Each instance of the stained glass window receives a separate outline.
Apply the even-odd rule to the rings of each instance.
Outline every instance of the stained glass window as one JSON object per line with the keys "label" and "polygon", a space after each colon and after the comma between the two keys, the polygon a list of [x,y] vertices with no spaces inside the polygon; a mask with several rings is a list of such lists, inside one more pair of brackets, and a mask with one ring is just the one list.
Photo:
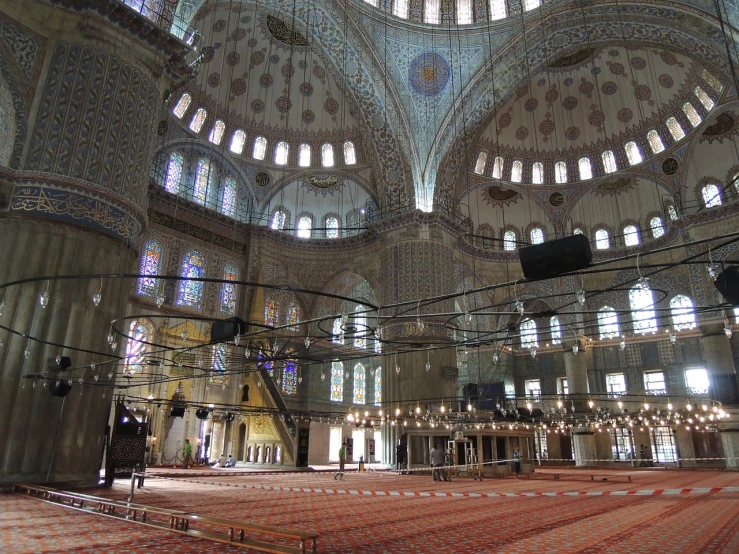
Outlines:
{"label": "stained glass window", "polygon": [[305,143],[301,143],[299,147],[299,156],[298,165],[301,167],[310,167],[311,163],[311,148],[309,144]]}
{"label": "stained glass window", "polygon": [[344,160],[346,165],[353,165],[357,163],[356,151],[353,141],[345,141],[343,145],[344,153]]}
{"label": "stained glass window", "polygon": [[643,158],[639,148],[637,144],[633,141],[630,141],[625,144],[625,149],[628,161],[632,166],[642,162]]}
{"label": "stained glass window", "polygon": [[337,317],[334,321],[332,329],[332,342],[343,345],[344,343],[344,335],[342,327],[341,317]]}
{"label": "stained glass window", "polygon": [[334,159],[333,146],[328,143],[324,143],[321,148],[321,158],[323,167],[334,167]]}
{"label": "stained glass window", "polygon": [[604,229],[598,229],[595,234],[596,245],[596,249],[606,249],[610,248],[610,241],[608,232]]}
{"label": "stained glass window", "polygon": [[719,189],[716,185],[712,184],[706,184],[702,189],[702,195],[705,205],[707,208],[719,206],[722,204],[722,200],[721,195]]}
{"label": "stained glass window", "polygon": [[228,380],[228,377],[226,373],[227,367],[227,350],[225,344],[213,345],[213,359],[212,370],[208,381],[215,384],[226,384]]}
{"label": "stained glass window", "polygon": [[221,211],[225,216],[233,217],[236,205],[236,180],[228,176],[225,180],[222,187]]}
{"label": "stained glass window", "polygon": [[182,154],[175,152],[170,155],[167,167],[165,182],[165,190],[173,194],[177,194],[179,191],[182,175],[184,160]]}
{"label": "stained glass window", "polygon": [[288,360],[282,374],[282,381],[281,388],[282,394],[293,396],[297,394],[297,370],[294,361]]}
{"label": "stained glass window", "polygon": [[326,238],[339,238],[339,222],[337,218],[333,216],[327,217],[325,222],[326,230]]}
{"label": "stained glass window", "polygon": [[[145,242],[143,249],[143,253],[140,264],[139,274],[144,275],[158,275],[160,272],[164,250],[161,242],[155,239],[150,239]],[[151,277],[142,277],[138,279],[138,286],[137,291],[139,295],[155,297],[159,292],[159,279]]]}
{"label": "stained glass window", "polygon": [[366,333],[366,317],[364,313],[365,307],[359,304],[355,309],[354,325],[357,330],[354,339],[354,346],[357,348],[366,348],[366,339],[363,337]]}
{"label": "stained glass window", "polygon": [[602,160],[605,173],[613,173],[618,169],[614,153],[609,150],[607,150],[602,153]]}
{"label": "stained glass window", "polygon": [[559,184],[566,183],[567,181],[567,167],[565,161],[558,161],[555,165],[554,169],[555,171],[555,182]]}
{"label": "stained glass window", "polygon": [[396,16],[403,19],[408,19],[408,11],[409,9],[408,0],[394,0],[393,13]]}
{"label": "stained glass window", "polygon": [[277,300],[273,298],[268,297],[265,302],[264,317],[265,325],[273,327],[278,325],[279,317],[279,308]]}
{"label": "stained glass window", "polygon": [[702,120],[701,116],[698,114],[694,107],[689,101],[682,105],[682,109],[691,124],[695,128],[700,124]]}
{"label": "stained glass window", "polygon": [[543,184],[544,180],[544,173],[543,164],[540,162],[535,162],[532,167],[532,184]]}
{"label": "stained glass window", "polygon": [[287,323],[290,327],[288,328],[293,331],[297,331],[298,327],[297,325],[300,321],[300,308],[296,303],[291,303],[288,308],[287,317]]}
{"label": "stained glass window", "polygon": [[331,371],[331,390],[330,401],[343,402],[344,375],[344,371],[343,362],[332,362]]}
{"label": "stained glass window", "polygon": [[374,392],[375,398],[374,402],[376,406],[381,405],[383,397],[382,396],[382,367],[377,367],[375,372],[374,379]]}
{"label": "stained glass window", "polygon": [[585,180],[592,179],[593,176],[592,171],[590,159],[588,157],[584,157],[579,159],[578,163],[579,175],[581,180]]}
{"label": "stained glass window", "polygon": [[125,367],[128,372],[141,372],[145,370],[145,357],[147,350],[147,342],[151,342],[154,334],[154,325],[150,320],[146,319],[132,321],[129,328],[129,337],[126,349]]}
{"label": "stained glass window", "polygon": [[480,151],[477,158],[474,170],[475,174],[483,174],[484,172],[487,160],[487,155],[488,155],[486,151]]}
{"label": "stained glass window", "polygon": [[708,95],[700,86],[696,86],[694,90],[695,95],[707,111],[709,111],[715,106],[714,102]]}
{"label": "stained glass window", "polygon": [[541,0],[524,0],[524,11],[529,11],[534,9],[540,6],[541,2]]}
{"label": "stained glass window", "polygon": [[530,238],[531,244],[542,244],[544,241],[544,234],[542,228],[536,227],[530,230]]}
{"label": "stained glass window", "polygon": [[650,226],[653,238],[656,239],[664,235],[665,233],[663,223],[661,218],[657,216],[653,216],[650,221]]}
{"label": "stained glass window", "polygon": [[640,242],[639,229],[634,225],[629,225],[623,228],[624,242],[625,246],[637,246]]}
{"label": "stained glass window", "polygon": [[651,332],[653,333],[657,331],[657,325],[654,307],[654,300],[652,291],[648,286],[638,283],[629,291],[629,299],[632,312],[632,321],[635,333],[642,334]]}
{"label": "stained glass window", "polygon": [[502,173],[504,164],[504,160],[501,156],[496,156],[494,160],[492,175],[493,178],[498,179],[502,178]]}
{"label": "stained glass window", "polygon": [[236,308],[236,285],[231,282],[239,280],[239,271],[235,264],[228,263],[224,266],[223,275],[223,280],[228,282],[222,282],[220,300],[220,311],[230,315],[234,315]]}
{"label": "stained glass window", "polygon": [[505,18],[507,15],[506,4],[506,0],[490,0],[490,20],[497,20]]}
{"label": "stained glass window", "polygon": [[[180,306],[201,309],[204,289],[204,282],[195,280],[180,280],[179,289],[176,305]],[[206,263],[204,255],[196,250],[191,250],[184,256],[180,277],[194,279],[205,277],[206,267]]]}
{"label": "stained glass window", "polygon": [[200,132],[207,116],[207,111],[203,108],[198,108],[191,121],[189,126],[192,131],[196,133]]}
{"label": "stained glass window", "polygon": [[722,83],[711,73],[704,69],[701,72],[701,76],[716,93],[720,93],[723,88]]}
{"label": "stained glass window", "polygon": [[514,251],[516,248],[516,236],[515,232],[509,230],[504,232],[504,251]]}
{"label": "stained glass window", "polygon": [[286,214],[280,210],[276,210],[273,215],[270,224],[270,228],[274,230],[283,230],[286,222]]}
{"label": "stained glass window", "polygon": [[604,306],[598,311],[597,315],[600,337],[602,339],[608,339],[618,337],[620,334],[620,327],[617,312],[612,307]]}
{"label": "stained glass window", "polygon": [[550,329],[551,341],[553,345],[558,345],[562,343],[562,331],[560,322],[558,316],[552,316],[550,319]]}
{"label": "stained glass window", "polygon": [[210,168],[210,164],[209,160],[203,159],[199,159],[197,163],[193,191],[193,200],[201,205],[205,205],[207,198],[211,171]]}
{"label": "stained glass window", "polygon": [[670,220],[674,221],[678,219],[678,214],[674,205],[672,204],[668,204],[667,206],[668,214],[670,218]]}
{"label": "stained glass window", "polygon": [[192,98],[190,94],[184,93],[180,98],[173,110],[173,114],[179,119],[183,117],[190,105]]}
{"label": "stained glass window", "polygon": [[457,23],[460,25],[467,25],[473,23],[472,10],[472,0],[457,0]]}
{"label": "stained glass window", "polygon": [[217,120],[214,125],[209,134],[208,140],[214,144],[219,145],[223,137],[225,130],[225,123],[221,120]]}
{"label": "stained glass window", "polygon": [[696,321],[693,302],[686,295],[677,295],[671,299],[670,306],[673,326],[675,330],[683,330],[694,329],[696,326]]}
{"label": "stained glass window", "polygon": [[538,343],[537,326],[535,321],[531,319],[525,319],[520,325],[520,335],[521,346],[524,348],[534,348],[538,347]]}
{"label": "stained glass window", "polygon": [[522,178],[522,162],[519,160],[514,160],[512,164],[511,173],[511,181],[517,183],[521,182]]}
{"label": "stained glass window", "polygon": [[353,404],[365,404],[366,400],[366,369],[361,363],[357,363],[354,368]]}
{"label": "stained glass window", "polygon": [[657,154],[665,150],[664,145],[661,138],[655,129],[651,129],[647,134],[647,139],[651,149],[654,154]]}
{"label": "stained glass window", "polygon": [[672,137],[676,142],[680,140],[685,137],[685,133],[681,126],[675,117],[670,117],[666,120],[666,124],[670,133]]}
{"label": "stained glass window", "polygon": [[244,131],[239,129],[240,130],[235,131],[233,135],[231,140],[230,147],[231,152],[238,154],[242,154],[246,139],[246,135]]}
{"label": "stained glass window", "polygon": [[267,142],[266,138],[262,136],[255,137],[252,155],[254,159],[263,160],[265,159],[267,146]]}
{"label": "stained glass window", "polygon": [[428,24],[440,24],[440,0],[425,0],[424,18],[424,22]]}
{"label": "stained glass window", "polygon": [[289,147],[288,143],[284,141],[279,141],[276,146],[274,156],[274,163],[278,165],[286,165],[288,161]]}
{"label": "stained glass window", "polygon": [[299,238],[311,238],[312,221],[309,216],[303,216],[299,219],[296,234]]}

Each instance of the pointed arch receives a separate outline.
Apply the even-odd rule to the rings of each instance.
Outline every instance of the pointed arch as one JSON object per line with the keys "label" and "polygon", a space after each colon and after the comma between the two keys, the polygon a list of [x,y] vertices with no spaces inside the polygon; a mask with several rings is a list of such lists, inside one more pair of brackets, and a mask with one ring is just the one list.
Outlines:
{"label": "pointed arch", "polygon": [[[180,282],[177,300],[176,302],[177,306],[193,308],[198,310],[202,309],[202,305],[204,289],[204,282],[196,280],[181,280]],[[197,279],[205,277],[206,271],[206,263],[205,256],[197,250],[191,250],[184,256],[181,269],[181,278]]]}

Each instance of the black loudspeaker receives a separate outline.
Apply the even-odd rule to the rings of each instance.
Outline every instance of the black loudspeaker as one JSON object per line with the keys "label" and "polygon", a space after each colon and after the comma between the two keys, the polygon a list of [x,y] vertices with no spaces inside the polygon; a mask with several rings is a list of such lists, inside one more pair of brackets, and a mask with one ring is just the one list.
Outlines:
{"label": "black loudspeaker", "polygon": [[64,397],[72,390],[72,386],[67,380],[53,381],[49,387],[49,391],[52,396],[60,397]]}
{"label": "black loudspeaker", "polygon": [[177,417],[181,418],[184,417],[185,413],[185,407],[172,407],[170,413],[170,417]]}
{"label": "black loudspeaker", "polygon": [[47,367],[50,372],[57,372],[65,370],[71,366],[71,358],[66,356],[61,356],[58,363],[56,357],[47,359]]}
{"label": "black loudspeaker", "polygon": [[211,327],[211,342],[224,342],[232,340],[237,335],[245,334],[247,330],[247,326],[245,321],[237,317],[232,317],[225,320],[215,321]]}
{"label": "black loudspeaker", "polygon": [[739,267],[733,265],[728,267],[720,273],[714,283],[716,287],[726,300],[734,306],[739,308]]}
{"label": "black loudspeaker", "polygon": [[519,257],[524,275],[527,279],[536,278],[545,278],[590,267],[592,263],[592,253],[589,242],[586,236],[581,234],[574,235],[554,240],[541,244],[524,247],[519,249]]}
{"label": "black loudspeaker", "polygon": [[205,408],[200,408],[196,410],[196,417],[199,419],[203,420],[207,419],[209,414],[210,414],[209,410]]}

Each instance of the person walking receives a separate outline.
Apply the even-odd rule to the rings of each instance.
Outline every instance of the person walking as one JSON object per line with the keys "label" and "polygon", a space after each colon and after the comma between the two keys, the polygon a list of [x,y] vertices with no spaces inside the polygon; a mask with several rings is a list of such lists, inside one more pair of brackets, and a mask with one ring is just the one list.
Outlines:
{"label": "person walking", "polygon": [[189,439],[185,439],[185,443],[183,449],[183,459],[184,469],[188,469],[191,457],[192,447],[190,443]]}
{"label": "person walking", "polygon": [[339,471],[335,474],[334,478],[336,481],[337,477],[341,480],[343,480],[344,473],[346,460],[346,441],[344,441],[339,451],[339,465],[340,463]]}
{"label": "person walking", "polygon": [[521,469],[520,454],[520,452],[518,446],[516,446],[513,453],[513,466],[517,479]]}
{"label": "person walking", "polygon": [[433,481],[441,481],[443,476],[444,481],[448,480],[445,472],[443,468],[445,457],[444,451],[439,448],[435,443],[430,453],[430,459],[432,467],[432,473]]}
{"label": "person walking", "polygon": [[639,452],[640,454],[640,462],[639,466],[642,467],[647,467],[647,450],[645,445],[641,443]]}

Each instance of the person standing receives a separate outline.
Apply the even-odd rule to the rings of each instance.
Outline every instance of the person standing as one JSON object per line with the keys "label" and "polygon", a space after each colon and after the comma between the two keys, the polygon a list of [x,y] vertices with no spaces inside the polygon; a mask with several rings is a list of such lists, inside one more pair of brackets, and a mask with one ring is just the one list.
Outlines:
{"label": "person standing", "polygon": [[185,439],[185,443],[183,449],[183,459],[184,469],[188,469],[191,457],[192,447],[190,443],[189,439]]}
{"label": "person standing", "polygon": [[516,446],[513,453],[513,465],[516,476],[517,479],[521,469],[520,455],[520,452],[518,446]]}
{"label": "person standing", "polygon": [[340,463],[339,471],[335,474],[334,479],[336,480],[338,476],[340,480],[343,480],[345,466],[346,460],[346,441],[344,441],[339,451],[339,465]]}
{"label": "person standing", "polygon": [[639,466],[642,467],[647,467],[647,460],[646,462],[647,454],[647,450],[645,446],[646,445],[641,444],[640,447],[640,462]]}
{"label": "person standing", "polygon": [[444,450],[443,452],[435,443],[430,453],[430,459],[432,467],[432,473],[433,481],[441,481],[442,476],[445,482],[448,480],[443,468],[445,457]]}

